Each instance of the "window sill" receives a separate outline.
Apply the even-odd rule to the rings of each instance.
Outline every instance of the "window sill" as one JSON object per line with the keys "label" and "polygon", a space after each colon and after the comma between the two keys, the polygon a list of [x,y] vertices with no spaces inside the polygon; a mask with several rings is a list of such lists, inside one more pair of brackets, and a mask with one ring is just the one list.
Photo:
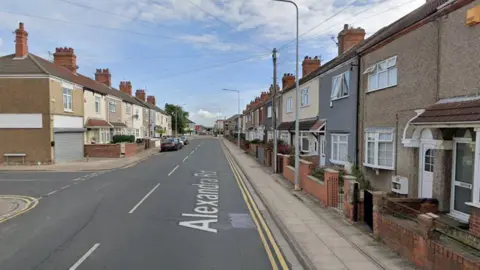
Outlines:
{"label": "window sill", "polygon": [[465,204],[472,207],[479,208],[480,208],[480,203],[476,202],[466,202]]}
{"label": "window sill", "polygon": [[335,101],[344,99],[349,97],[349,95],[345,96],[337,98],[331,98],[330,102],[331,101]]}
{"label": "window sill", "polygon": [[390,86],[382,88],[381,88],[370,90],[367,89],[366,91],[366,95],[367,94],[379,91],[388,89],[393,88],[399,85],[397,84]]}
{"label": "window sill", "polygon": [[292,114],[294,112],[289,111],[291,112],[286,112],[286,114]]}
{"label": "window sill", "polygon": [[366,163],[363,163],[363,166],[368,167],[373,169],[388,170],[393,171],[394,169],[393,167],[389,167],[374,165]]}
{"label": "window sill", "polygon": [[346,161],[335,160],[329,159],[330,163],[337,165],[345,166],[347,163]]}
{"label": "window sill", "polygon": [[301,105],[300,108],[303,108],[308,107],[312,104],[307,104],[309,105]]}
{"label": "window sill", "polygon": [[64,112],[71,113],[73,113],[73,110],[68,109],[64,109]]}

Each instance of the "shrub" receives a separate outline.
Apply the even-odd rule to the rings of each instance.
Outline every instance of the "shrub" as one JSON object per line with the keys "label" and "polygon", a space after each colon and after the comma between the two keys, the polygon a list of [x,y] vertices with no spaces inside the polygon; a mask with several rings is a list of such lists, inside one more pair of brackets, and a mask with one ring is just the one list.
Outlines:
{"label": "shrub", "polygon": [[292,149],[290,152],[290,154],[288,158],[288,165],[294,167],[295,167],[295,151]]}
{"label": "shrub", "polygon": [[135,136],[133,135],[114,135],[112,139],[112,143],[118,143],[127,142],[131,143],[135,142]]}
{"label": "shrub", "polygon": [[259,144],[263,142],[259,139],[255,139],[249,142],[252,144]]}
{"label": "shrub", "polygon": [[321,168],[316,168],[311,171],[311,175],[319,179],[320,180],[324,180],[324,178],[325,168],[323,167],[319,167]]}
{"label": "shrub", "polygon": [[[241,140],[245,140],[245,133],[240,133],[240,138]],[[234,139],[237,139],[238,137],[238,133],[234,133],[233,136]]]}

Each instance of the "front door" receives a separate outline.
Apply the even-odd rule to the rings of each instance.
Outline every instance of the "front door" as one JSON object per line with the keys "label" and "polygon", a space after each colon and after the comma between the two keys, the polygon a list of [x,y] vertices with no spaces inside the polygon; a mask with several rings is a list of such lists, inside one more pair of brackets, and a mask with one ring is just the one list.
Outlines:
{"label": "front door", "polygon": [[325,166],[325,147],[326,143],[325,139],[325,135],[320,135],[320,166]]}
{"label": "front door", "polygon": [[457,140],[454,142],[453,165],[452,172],[451,213],[454,216],[467,222],[470,212],[470,207],[464,203],[472,201],[473,179],[474,177],[475,143],[467,139]]}
{"label": "front door", "polygon": [[421,164],[420,169],[420,175],[421,179],[420,183],[419,196],[421,198],[432,198],[433,188],[433,180],[434,158],[434,152],[433,145],[429,144],[422,144],[421,148],[420,157]]}

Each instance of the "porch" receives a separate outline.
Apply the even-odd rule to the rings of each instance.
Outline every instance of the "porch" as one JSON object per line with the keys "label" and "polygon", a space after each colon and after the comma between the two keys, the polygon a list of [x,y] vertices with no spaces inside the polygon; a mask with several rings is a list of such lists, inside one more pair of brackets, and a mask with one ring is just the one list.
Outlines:
{"label": "porch", "polygon": [[105,120],[101,119],[97,119],[89,118],[85,125],[86,130],[85,135],[85,144],[108,144],[111,140],[110,130],[113,126]]}

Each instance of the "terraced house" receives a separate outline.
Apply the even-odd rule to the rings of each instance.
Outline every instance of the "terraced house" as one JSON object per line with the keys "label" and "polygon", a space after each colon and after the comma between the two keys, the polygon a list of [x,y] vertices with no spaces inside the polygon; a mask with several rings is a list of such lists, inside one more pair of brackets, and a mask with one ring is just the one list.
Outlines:
{"label": "terraced house", "polygon": [[77,58],[73,48],[56,48],[52,62],[30,53],[28,49],[28,34],[21,22],[16,32],[15,53],[0,57],[0,133],[0,163],[48,164],[80,160],[84,158],[84,144],[109,143],[114,134],[135,134],[139,123],[134,110],[140,109],[147,120],[138,128],[145,131],[143,136],[148,137],[148,120],[149,108],[141,101],[124,92],[131,91],[131,84],[121,83],[121,91],[111,87],[111,75],[109,69],[97,69],[94,80],[77,72]]}

